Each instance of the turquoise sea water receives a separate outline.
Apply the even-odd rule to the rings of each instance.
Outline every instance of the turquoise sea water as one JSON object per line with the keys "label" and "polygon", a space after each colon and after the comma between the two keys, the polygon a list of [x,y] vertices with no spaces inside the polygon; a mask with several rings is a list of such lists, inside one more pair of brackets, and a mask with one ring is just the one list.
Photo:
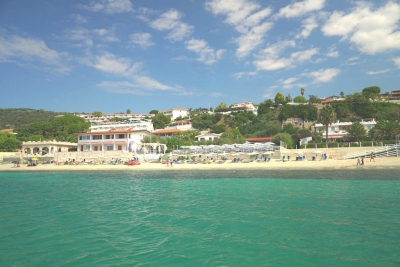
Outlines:
{"label": "turquoise sea water", "polygon": [[400,181],[398,170],[384,170],[323,171],[318,172],[302,171],[236,171],[118,172],[0,172],[0,266],[400,266]]}

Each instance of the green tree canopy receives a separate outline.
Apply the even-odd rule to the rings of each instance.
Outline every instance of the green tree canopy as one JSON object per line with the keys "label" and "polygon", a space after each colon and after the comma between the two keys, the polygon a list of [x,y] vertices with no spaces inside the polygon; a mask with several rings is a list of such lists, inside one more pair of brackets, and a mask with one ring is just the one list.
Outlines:
{"label": "green tree canopy", "polygon": [[347,129],[348,134],[346,135],[346,139],[348,139],[350,141],[364,141],[367,136],[367,132],[363,125],[358,121],[354,121],[351,126]]}
{"label": "green tree canopy", "polygon": [[95,117],[102,117],[103,115],[104,114],[100,111],[96,111],[91,114]]}
{"label": "green tree canopy", "polygon": [[305,97],[303,96],[296,96],[294,99],[294,103],[307,103],[307,101]]}
{"label": "green tree canopy", "polygon": [[362,94],[368,99],[374,99],[378,98],[381,90],[380,87],[376,86],[369,86],[371,87],[367,87],[362,90]]}
{"label": "green tree canopy", "polygon": [[152,110],[148,113],[151,114],[158,114],[159,113],[158,110]]}
{"label": "green tree canopy", "polygon": [[283,94],[279,92],[276,94],[274,101],[275,99],[275,104],[277,105],[286,103],[285,102],[285,98]]}
{"label": "green tree canopy", "polygon": [[225,102],[221,102],[215,109],[216,112],[226,111],[228,108],[227,104]]}
{"label": "green tree canopy", "polygon": [[286,133],[278,133],[272,137],[272,142],[278,145],[279,145],[281,141],[284,142],[284,146],[288,148],[289,149],[294,148],[294,143],[290,134]]}
{"label": "green tree canopy", "polygon": [[20,141],[16,139],[15,135],[9,133],[1,132],[0,133],[0,152],[15,152],[20,146],[21,148],[21,143]]}
{"label": "green tree canopy", "polygon": [[171,121],[171,117],[167,116],[162,113],[157,113],[152,119],[153,127],[156,129],[164,129]]}

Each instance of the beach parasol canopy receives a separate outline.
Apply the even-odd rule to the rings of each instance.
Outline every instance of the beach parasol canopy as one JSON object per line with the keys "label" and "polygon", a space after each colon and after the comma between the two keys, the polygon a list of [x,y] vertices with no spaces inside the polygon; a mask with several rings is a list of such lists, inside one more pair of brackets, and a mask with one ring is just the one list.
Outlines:
{"label": "beach parasol canopy", "polygon": [[38,161],[38,158],[34,157],[36,158],[32,158],[32,161]]}
{"label": "beach parasol canopy", "polygon": [[317,150],[313,153],[319,154],[323,152],[321,150]]}

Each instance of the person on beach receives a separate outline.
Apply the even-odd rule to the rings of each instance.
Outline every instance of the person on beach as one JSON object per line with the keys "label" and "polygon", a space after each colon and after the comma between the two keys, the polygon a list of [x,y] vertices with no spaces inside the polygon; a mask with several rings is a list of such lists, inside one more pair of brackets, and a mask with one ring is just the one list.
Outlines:
{"label": "person on beach", "polygon": [[364,165],[364,156],[362,156],[361,159],[361,165]]}
{"label": "person on beach", "polygon": [[370,157],[370,163],[371,161],[375,162],[374,158],[374,154],[375,153],[371,152]]}
{"label": "person on beach", "polygon": [[357,157],[357,164],[355,165],[361,165],[361,161],[360,157]]}
{"label": "person on beach", "polygon": [[171,157],[170,159],[170,164],[171,168],[173,164],[173,159]]}

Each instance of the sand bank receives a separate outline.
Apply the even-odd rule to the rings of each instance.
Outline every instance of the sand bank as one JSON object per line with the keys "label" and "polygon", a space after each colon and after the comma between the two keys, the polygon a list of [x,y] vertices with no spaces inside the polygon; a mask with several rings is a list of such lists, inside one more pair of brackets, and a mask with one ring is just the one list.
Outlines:
{"label": "sand bank", "polygon": [[146,162],[135,166],[102,164],[98,165],[85,164],[79,165],[66,165],[44,164],[39,164],[38,166],[28,167],[25,164],[15,169],[13,164],[0,164],[0,171],[131,171],[135,170],[138,171],[161,170],[165,171],[172,170],[242,170],[251,169],[255,170],[270,169],[290,170],[335,169],[375,168],[387,169],[400,168],[400,157],[387,157],[385,158],[375,158],[375,162],[370,162],[370,158],[366,158],[364,166],[357,166],[356,160],[336,160],[332,159],[311,161],[297,161],[293,160],[284,162],[280,160],[272,160],[268,162],[233,163],[227,162],[220,164],[216,163],[208,164],[204,164],[200,163],[194,164],[185,163],[181,164],[175,164],[171,167],[161,163],[150,163]]}

